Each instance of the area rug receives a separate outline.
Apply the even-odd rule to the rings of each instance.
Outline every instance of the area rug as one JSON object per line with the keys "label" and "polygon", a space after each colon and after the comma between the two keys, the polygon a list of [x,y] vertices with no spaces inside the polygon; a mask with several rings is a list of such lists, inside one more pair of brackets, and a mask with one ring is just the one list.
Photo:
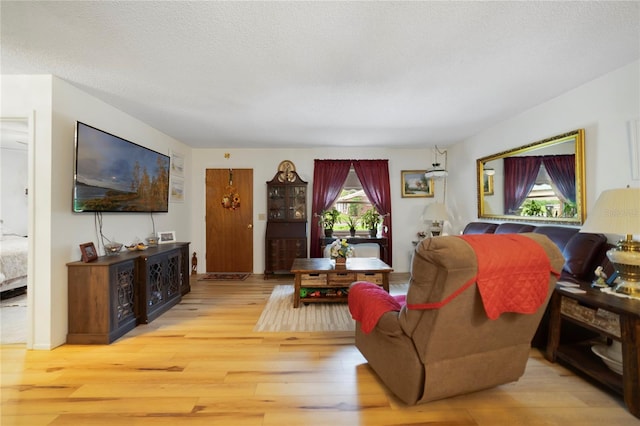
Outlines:
{"label": "area rug", "polygon": [[207,273],[203,276],[197,279],[200,281],[243,281],[251,274],[247,273],[235,273],[223,272],[217,273],[213,272],[211,273]]}
{"label": "area rug", "polygon": [[[355,330],[355,323],[349,312],[347,303],[311,303],[307,305],[301,303],[298,309],[293,309],[293,299],[294,285],[276,285],[258,321],[253,330],[255,332],[338,332]],[[409,284],[390,285],[390,294],[405,294]]]}

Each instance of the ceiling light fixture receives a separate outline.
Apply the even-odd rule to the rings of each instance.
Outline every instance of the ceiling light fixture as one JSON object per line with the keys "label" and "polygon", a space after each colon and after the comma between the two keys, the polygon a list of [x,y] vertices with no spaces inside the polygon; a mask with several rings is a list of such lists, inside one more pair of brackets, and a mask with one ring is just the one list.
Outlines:
{"label": "ceiling light fixture", "polygon": [[[445,178],[449,175],[446,169],[447,151],[440,151],[436,144],[434,152],[434,162],[431,167],[426,170],[425,177],[428,179],[440,179]],[[444,156],[445,162],[443,167],[441,164],[438,160],[438,154]]]}

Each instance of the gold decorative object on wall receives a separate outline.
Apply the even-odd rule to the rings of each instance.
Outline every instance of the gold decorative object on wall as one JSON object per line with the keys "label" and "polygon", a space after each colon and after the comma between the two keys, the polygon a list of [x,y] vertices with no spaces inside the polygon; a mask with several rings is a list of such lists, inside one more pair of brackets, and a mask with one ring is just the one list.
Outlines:
{"label": "gold decorative object on wall", "polygon": [[225,195],[223,195],[221,204],[225,208],[230,210],[234,210],[240,207],[240,198],[237,192],[237,188],[233,185],[233,170],[229,168],[229,184],[225,188]]}
{"label": "gold decorative object on wall", "polygon": [[278,180],[281,182],[294,182],[296,178],[295,173],[296,169],[294,163],[288,160],[284,160],[279,164],[278,169],[279,173]]}

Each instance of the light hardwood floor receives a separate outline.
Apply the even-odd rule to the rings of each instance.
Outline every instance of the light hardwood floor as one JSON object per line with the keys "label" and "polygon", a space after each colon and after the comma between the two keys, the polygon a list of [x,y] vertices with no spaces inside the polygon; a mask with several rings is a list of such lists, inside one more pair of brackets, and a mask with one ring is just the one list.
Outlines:
{"label": "light hardwood floor", "polygon": [[[546,362],[537,350],[532,350],[526,373],[519,381],[493,389],[413,407],[406,407],[387,392],[354,346],[352,333],[253,333],[253,328],[275,284],[293,281],[289,276],[263,281],[261,276],[253,276],[242,282],[205,282],[192,280],[192,291],[176,306],[149,325],[140,326],[109,346],[62,346],[51,351],[26,351],[23,345],[6,345],[1,348],[1,379],[2,425],[227,425],[231,426],[330,425],[634,425],[640,422],[626,411],[620,398],[596,387],[559,365]],[[392,282],[406,282],[407,274],[392,274]]]}

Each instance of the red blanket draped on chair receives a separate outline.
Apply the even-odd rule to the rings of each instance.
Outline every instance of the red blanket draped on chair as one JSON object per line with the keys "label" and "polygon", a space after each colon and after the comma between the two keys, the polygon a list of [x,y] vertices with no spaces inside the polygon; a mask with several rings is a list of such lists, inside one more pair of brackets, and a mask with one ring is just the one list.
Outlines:
{"label": "red blanket draped on chair", "polygon": [[361,328],[364,333],[370,333],[375,327],[378,321],[383,314],[390,311],[399,311],[404,304],[406,296],[402,295],[398,296],[392,296],[379,286],[379,285],[363,281],[359,281],[352,284],[349,291],[348,300],[349,309],[353,319],[361,323]]}

